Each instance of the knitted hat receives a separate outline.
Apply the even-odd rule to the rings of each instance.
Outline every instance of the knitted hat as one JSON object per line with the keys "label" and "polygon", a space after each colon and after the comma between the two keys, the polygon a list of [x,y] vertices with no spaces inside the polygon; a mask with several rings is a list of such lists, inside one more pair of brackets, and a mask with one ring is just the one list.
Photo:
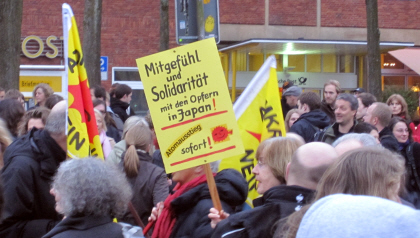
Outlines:
{"label": "knitted hat", "polygon": [[383,198],[359,195],[355,196],[353,195],[335,194],[324,197],[313,204],[305,214],[300,224],[296,237],[301,238],[323,237],[336,238],[371,237],[394,237],[405,238],[418,237],[420,233],[420,227],[418,223],[420,216],[420,211],[414,209],[408,206]]}
{"label": "knitted hat", "polygon": [[352,91],[354,93],[363,93],[366,91],[362,88],[357,88]]}
{"label": "knitted hat", "polygon": [[289,88],[283,93],[283,96],[294,96],[298,97],[302,92],[302,89],[297,86],[293,86]]}

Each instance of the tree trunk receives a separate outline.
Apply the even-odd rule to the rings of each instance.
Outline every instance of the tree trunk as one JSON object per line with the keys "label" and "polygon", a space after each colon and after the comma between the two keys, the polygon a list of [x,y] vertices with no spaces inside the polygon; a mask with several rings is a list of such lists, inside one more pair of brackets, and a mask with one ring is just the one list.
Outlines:
{"label": "tree trunk", "polygon": [[21,50],[20,48],[21,38],[22,13],[23,9],[23,0],[1,0],[0,3],[0,86],[7,90],[10,89],[19,89],[20,54]]}
{"label": "tree trunk", "polygon": [[160,0],[160,40],[159,51],[163,51],[169,49],[169,22],[168,18],[169,12],[168,14],[169,5],[168,0]]}
{"label": "tree trunk", "polygon": [[382,95],[381,72],[381,65],[380,46],[379,48],[380,40],[380,32],[378,26],[378,11],[377,0],[366,0],[367,22],[367,42],[368,54],[367,58],[368,62],[368,68],[367,66],[368,73],[367,82],[368,87],[367,88],[369,92],[376,96],[376,98],[380,99]]}
{"label": "tree trunk", "polygon": [[83,27],[83,51],[85,66],[90,85],[100,85],[101,83],[100,59],[101,55],[101,26],[102,4],[102,0],[85,0],[85,5]]}

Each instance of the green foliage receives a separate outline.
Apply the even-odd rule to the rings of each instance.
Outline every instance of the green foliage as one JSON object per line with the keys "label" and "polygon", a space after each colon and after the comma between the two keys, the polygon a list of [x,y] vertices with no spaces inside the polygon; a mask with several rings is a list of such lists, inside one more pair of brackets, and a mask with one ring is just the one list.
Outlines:
{"label": "green foliage", "polygon": [[419,119],[419,115],[417,113],[417,108],[419,105],[419,96],[417,92],[414,92],[410,90],[407,90],[395,88],[393,89],[389,88],[382,92],[382,99],[381,101],[386,103],[387,99],[393,94],[400,94],[406,101],[408,108],[408,112],[410,116],[413,121]]}

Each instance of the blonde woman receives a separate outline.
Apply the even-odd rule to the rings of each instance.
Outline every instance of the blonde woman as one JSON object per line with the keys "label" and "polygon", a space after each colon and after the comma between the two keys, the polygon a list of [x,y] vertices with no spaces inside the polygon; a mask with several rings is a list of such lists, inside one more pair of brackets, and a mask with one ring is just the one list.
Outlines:
{"label": "blonde woman", "polygon": [[[252,171],[258,184],[256,186],[257,192],[263,196],[253,200],[253,204],[255,208],[243,212],[237,213],[231,216],[223,212],[219,213],[215,208],[211,208],[209,216],[211,220],[211,225],[216,228],[212,237],[222,237],[226,236],[231,237],[268,237],[271,232],[271,226],[288,211],[281,203],[295,204],[293,208],[297,206],[297,198],[302,199],[299,201],[306,202],[313,196],[313,190],[297,186],[286,186],[286,169],[291,160],[294,153],[303,143],[298,139],[290,137],[275,137],[262,142],[258,148],[256,153],[257,163]],[[256,219],[260,224],[255,227],[255,220],[251,222],[243,222],[250,219]],[[225,221],[221,222],[224,217]],[[285,194],[288,194],[286,199]]]}
{"label": "blonde woman", "polygon": [[[46,101],[48,97],[54,93],[54,92],[51,87],[47,84],[45,83],[41,83],[36,86],[35,87],[33,91],[33,97],[36,102],[36,104],[34,107],[44,106]],[[29,108],[32,109],[34,108]]]}
{"label": "blonde woman", "polygon": [[0,170],[4,167],[3,155],[6,149],[12,142],[13,141],[12,136],[7,128],[6,124],[5,123],[1,118],[0,121]]}
{"label": "blonde woman", "polygon": [[300,117],[300,115],[298,111],[298,109],[292,109],[286,114],[284,123],[285,121],[286,132],[289,132],[291,127],[292,127],[293,123]]}
{"label": "blonde woman", "polygon": [[111,138],[106,136],[107,127],[104,121],[104,117],[103,117],[102,113],[95,109],[94,110],[95,114],[96,122],[101,143],[104,156],[104,157],[106,160],[108,156],[112,150],[114,145],[115,145],[115,141]]}

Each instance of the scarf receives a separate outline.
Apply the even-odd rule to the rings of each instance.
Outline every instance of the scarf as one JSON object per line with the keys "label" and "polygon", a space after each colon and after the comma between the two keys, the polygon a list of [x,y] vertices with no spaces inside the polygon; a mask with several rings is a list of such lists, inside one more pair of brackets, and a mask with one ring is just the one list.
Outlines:
{"label": "scarf", "polygon": [[399,151],[403,151],[406,147],[407,146],[410,144],[410,140],[405,141],[407,142],[402,143],[398,142],[399,148],[398,147]]}
{"label": "scarf", "polygon": [[169,238],[172,232],[172,230],[176,221],[176,218],[170,206],[172,201],[191,189],[201,184],[206,182],[206,175],[202,175],[182,185],[181,186],[179,182],[174,189],[175,193],[171,194],[167,198],[164,202],[164,207],[158,219],[157,219],[153,234],[152,233],[152,238]]}
{"label": "scarf", "polygon": [[102,146],[103,153],[104,155],[104,159],[106,159],[110,153],[112,149],[108,137],[106,136],[106,132],[102,130],[99,135],[101,144]]}

